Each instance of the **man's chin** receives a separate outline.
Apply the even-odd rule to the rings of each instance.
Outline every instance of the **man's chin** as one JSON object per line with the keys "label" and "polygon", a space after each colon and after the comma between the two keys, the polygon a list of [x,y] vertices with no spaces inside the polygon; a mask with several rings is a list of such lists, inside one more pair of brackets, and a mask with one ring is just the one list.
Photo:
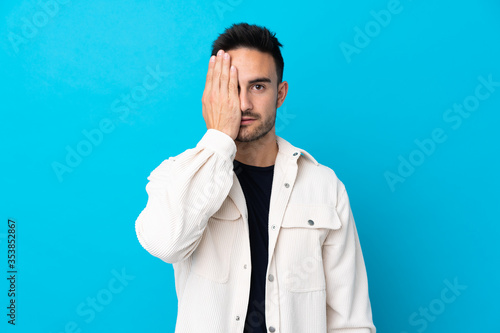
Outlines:
{"label": "man's chin", "polygon": [[249,137],[242,136],[238,136],[235,140],[237,142],[250,142],[254,140],[253,138]]}
{"label": "man's chin", "polygon": [[240,142],[250,142],[255,140],[256,138],[253,132],[248,130],[247,126],[243,127],[241,127],[237,137],[235,140],[235,141]]}

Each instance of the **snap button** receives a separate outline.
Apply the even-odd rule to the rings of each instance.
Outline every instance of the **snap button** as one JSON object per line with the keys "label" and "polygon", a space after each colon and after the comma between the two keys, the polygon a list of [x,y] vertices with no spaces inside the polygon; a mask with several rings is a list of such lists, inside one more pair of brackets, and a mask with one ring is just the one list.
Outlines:
{"label": "snap button", "polygon": [[308,220],[308,224],[312,226],[313,224],[314,226],[314,221],[312,220]]}
{"label": "snap button", "polygon": [[244,267],[245,270],[247,267],[247,265],[245,263],[243,267]]}
{"label": "snap button", "polygon": [[276,225],[273,224],[271,227],[272,230],[275,230],[276,229]]}
{"label": "snap button", "polygon": [[270,326],[269,329],[270,332],[275,332],[275,328],[272,326]]}
{"label": "snap button", "polygon": [[274,276],[271,274],[269,274],[268,279],[268,280],[272,282],[274,280]]}
{"label": "snap button", "polygon": [[237,315],[235,319],[237,320],[235,321],[237,321],[241,320],[240,319],[239,315],[238,317]]}
{"label": "snap button", "polygon": [[287,183],[286,183],[283,185],[287,188],[289,188],[290,185]]}

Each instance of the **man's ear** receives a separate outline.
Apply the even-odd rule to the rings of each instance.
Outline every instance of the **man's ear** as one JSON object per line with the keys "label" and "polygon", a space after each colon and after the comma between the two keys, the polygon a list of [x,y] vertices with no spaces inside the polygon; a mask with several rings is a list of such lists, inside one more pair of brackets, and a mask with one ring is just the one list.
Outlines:
{"label": "man's ear", "polygon": [[278,90],[277,99],[276,108],[279,108],[283,103],[286,97],[288,90],[288,84],[285,80],[278,85]]}

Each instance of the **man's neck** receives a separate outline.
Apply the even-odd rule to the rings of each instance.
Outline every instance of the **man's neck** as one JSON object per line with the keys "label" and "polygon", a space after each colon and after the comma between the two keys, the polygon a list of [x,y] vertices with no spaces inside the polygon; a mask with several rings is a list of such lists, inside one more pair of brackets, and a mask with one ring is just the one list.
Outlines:
{"label": "man's neck", "polygon": [[240,142],[236,141],[237,150],[235,160],[244,164],[261,167],[271,166],[275,164],[276,157],[278,153],[278,147],[275,134],[270,131],[267,135],[255,141],[247,142]]}

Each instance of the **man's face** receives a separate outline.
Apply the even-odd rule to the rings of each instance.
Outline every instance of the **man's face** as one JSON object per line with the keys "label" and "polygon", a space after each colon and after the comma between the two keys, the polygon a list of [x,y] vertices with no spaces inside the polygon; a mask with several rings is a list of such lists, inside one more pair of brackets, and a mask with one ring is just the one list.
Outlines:
{"label": "man's face", "polygon": [[[231,64],[237,68],[238,74],[238,85],[242,122],[241,120],[240,128],[236,141],[247,142],[258,140],[268,134],[274,135],[274,130],[277,108],[282,104],[284,97],[278,99],[277,75],[274,60],[270,54],[247,48],[239,48],[227,51],[231,57]],[[281,87],[287,83],[283,82],[279,85]],[[251,118],[255,120],[246,120],[246,118]]]}

